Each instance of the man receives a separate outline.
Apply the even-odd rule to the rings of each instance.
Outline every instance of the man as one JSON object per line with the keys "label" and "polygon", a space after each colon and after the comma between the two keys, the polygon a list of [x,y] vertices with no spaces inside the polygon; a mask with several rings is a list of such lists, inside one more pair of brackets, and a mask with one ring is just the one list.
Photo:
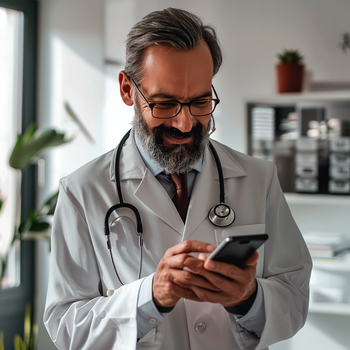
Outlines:
{"label": "man", "polygon": [[[171,8],[149,14],[133,27],[128,36],[125,69],[119,76],[121,97],[127,105],[134,105],[135,115],[131,135],[121,147],[120,159],[116,159],[116,152],[110,152],[96,159],[62,180],[52,235],[52,263],[44,321],[51,337],[59,349],[209,349],[263,349],[273,343],[293,336],[304,325],[308,304],[308,284],[311,267],[309,254],[280,189],[274,165],[236,152],[212,140],[222,164],[227,204],[235,209],[236,221],[227,227],[215,227],[208,219],[208,210],[218,203],[219,193],[218,170],[208,145],[212,114],[219,100],[211,81],[222,63],[221,52],[214,29],[203,25],[199,18],[185,11]],[[204,260],[206,255],[228,236],[269,233],[269,241],[245,262],[246,267],[242,269],[230,264]],[[143,223],[143,246],[141,279],[137,279],[139,268],[138,239],[133,222],[135,212],[124,207],[111,211],[109,243],[115,264],[111,262],[102,230],[103,220],[109,207],[121,200],[122,194],[125,202],[137,208]],[[115,190],[116,180],[122,191],[118,198]]]}

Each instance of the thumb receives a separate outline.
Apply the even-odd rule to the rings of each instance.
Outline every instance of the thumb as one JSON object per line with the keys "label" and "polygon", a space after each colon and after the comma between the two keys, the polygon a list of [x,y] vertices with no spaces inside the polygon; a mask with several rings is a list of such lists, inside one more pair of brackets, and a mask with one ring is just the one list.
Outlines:
{"label": "thumb", "polygon": [[248,266],[252,266],[256,265],[257,261],[258,261],[259,255],[257,251],[256,251],[245,261],[245,265]]}

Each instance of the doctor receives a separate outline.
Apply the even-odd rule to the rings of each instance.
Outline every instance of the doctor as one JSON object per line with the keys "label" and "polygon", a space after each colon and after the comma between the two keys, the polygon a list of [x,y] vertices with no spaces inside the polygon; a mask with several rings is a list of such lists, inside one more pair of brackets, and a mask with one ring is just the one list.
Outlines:
{"label": "doctor", "polygon": [[[112,151],[92,161],[60,181],[60,193],[52,231],[51,271],[44,318],[44,322],[53,341],[59,349],[160,349],[164,350],[265,349],[271,344],[293,336],[305,323],[308,305],[308,285],[311,267],[310,257],[301,235],[291,215],[279,185],[274,165],[239,153],[211,139],[221,161],[225,187],[225,201],[236,213],[236,220],[227,227],[215,227],[208,219],[208,210],[219,202],[218,170],[208,145],[210,132],[213,127],[211,118],[219,98],[212,81],[222,62],[222,56],[214,28],[203,24],[198,17],[185,11],[170,8],[149,14],[132,28],[127,39],[125,70],[119,75],[121,97],[127,105],[134,106],[135,115],[130,136],[120,147],[120,159],[116,161],[116,151]],[[246,268],[205,260],[205,254],[211,253],[222,240],[233,235],[260,234],[269,233],[269,241],[246,261]],[[125,207],[114,210],[108,220],[111,256],[107,248],[103,226],[106,210],[123,199],[115,191],[116,183],[120,185],[124,202],[137,208],[143,224],[142,258],[139,253],[139,238],[135,231],[135,212]],[[141,266],[141,279],[137,275]]]}

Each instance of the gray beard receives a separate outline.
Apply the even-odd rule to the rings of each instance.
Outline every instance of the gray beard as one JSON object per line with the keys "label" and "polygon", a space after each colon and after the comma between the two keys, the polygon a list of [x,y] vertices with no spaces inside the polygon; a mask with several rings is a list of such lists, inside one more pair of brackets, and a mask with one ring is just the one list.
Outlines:
{"label": "gray beard", "polygon": [[210,126],[209,124],[205,132],[199,135],[193,135],[194,140],[193,145],[182,144],[174,146],[170,148],[166,148],[162,141],[160,144],[159,140],[161,137],[157,136],[156,127],[151,134],[147,125],[142,116],[137,104],[135,102],[135,113],[132,124],[133,124],[133,129],[141,143],[148,156],[152,158],[158,165],[164,169],[166,174],[183,173],[188,172],[191,168],[202,156],[209,143],[209,135]]}

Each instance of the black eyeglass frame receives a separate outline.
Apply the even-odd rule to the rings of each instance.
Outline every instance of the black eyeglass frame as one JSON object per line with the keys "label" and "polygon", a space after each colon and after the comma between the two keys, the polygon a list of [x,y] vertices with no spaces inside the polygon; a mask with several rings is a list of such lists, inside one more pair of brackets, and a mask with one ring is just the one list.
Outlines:
{"label": "black eyeglass frame", "polygon": [[216,108],[216,107],[220,102],[220,100],[213,85],[211,85],[212,88],[215,95],[215,99],[212,98],[212,100],[215,104],[213,110],[209,113],[201,115],[193,115],[191,109],[191,105],[195,102],[196,102],[201,99],[200,98],[196,98],[188,102],[184,103],[181,102],[176,100],[172,100],[170,101],[175,102],[180,105],[180,109],[179,110],[174,116],[168,117],[158,117],[154,116],[153,112],[153,108],[158,104],[156,103],[152,103],[147,100],[140,90],[137,85],[131,77],[129,77],[132,83],[142,98],[147,104],[148,106],[151,110],[152,117],[156,119],[170,119],[176,117],[181,111],[183,106],[188,106],[189,108],[190,113],[195,117],[201,117],[205,116],[212,115],[212,114]]}

